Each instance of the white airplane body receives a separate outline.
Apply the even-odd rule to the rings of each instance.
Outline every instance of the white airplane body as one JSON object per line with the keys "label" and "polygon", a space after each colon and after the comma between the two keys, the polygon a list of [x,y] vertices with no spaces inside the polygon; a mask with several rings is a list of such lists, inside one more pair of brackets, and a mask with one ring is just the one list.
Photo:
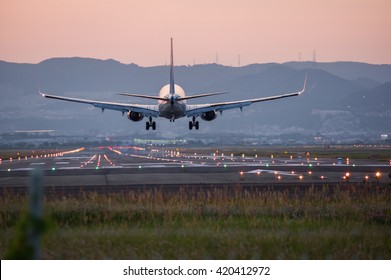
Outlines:
{"label": "white airplane body", "polygon": [[129,120],[136,121],[141,121],[145,116],[150,120],[146,122],[146,129],[152,128],[154,131],[156,128],[156,123],[153,118],[163,117],[173,122],[177,119],[183,117],[188,117],[193,119],[189,123],[189,129],[195,128],[199,130],[199,122],[195,120],[199,116],[202,120],[209,121],[214,120],[217,116],[216,112],[222,113],[222,111],[238,108],[242,109],[244,107],[249,106],[254,103],[267,101],[301,95],[305,91],[306,83],[305,77],[303,89],[296,92],[273,96],[245,100],[205,104],[198,104],[190,105],[186,104],[186,100],[191,99],[223,94],[228,92],[222,92],[208,93],[190,96],[186,96],[185,91],[178,85],[174,83],[173,46],[173,42],[171,37],[171,52],[170,75],[170,83],[162,87],[158,96],[154,96],[135,94],[119,93],[120,95],[158,100],[158,105],[146,105],[98,101],[92,100],[51,95],[44,93],[39,90],[39,92],[43,97],[48,98],[72,102],[89,104],[102,109],[102,113],[106,109],[120,111],[127,114]]}

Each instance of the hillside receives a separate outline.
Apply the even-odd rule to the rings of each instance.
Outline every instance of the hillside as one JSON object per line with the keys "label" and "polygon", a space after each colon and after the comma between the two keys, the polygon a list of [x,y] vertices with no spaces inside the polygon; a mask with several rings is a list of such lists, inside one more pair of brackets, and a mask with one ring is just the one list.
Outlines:
{"label": "hillside", "polygon": [[169,75],[169,66],[143,67],[133,64],[128,65],[112,60],[102,60],[83,58],[54,58],[35,64],[20,64],[0,62],[0,130],[6,132],[17,130],[40,129],[53,129],[60,132],[76,134],[140,134],[174,137],[190,133],[208,134],[212,137],[219,133],[242,133],[248,135],[262,136],[294,133],[334,135],[350,133],[356,135],[378,134],[391,131],[389,120],[391,115],[391,65],[372,65],[360,63],[321,63],[315,64],[294,62],[282,64],[257,64],[240,67],[231,67],[214,64],[175,67],[175,81],[185,89],[188,95],[216,91],[230,91],[227,95],[195,100],[190,103],[206,103],[224,100],[235,100],[260,97],[295,91],[302,87],[305,75],[308,75],[307,90],[303,96],[258,104],[245,108],[243,112],[239,110],[226,111],[213,122],[201,122],[201,130],[189,132],[187,128],[187,119],[180,119],[174,125],[165,119],[157,119],[158,127],[157,132],[148,132],[144,130],[144,122],[135,123],[121,117],[121,113],[106,110],[104,114],[91,106],[44,99],[38,94],[36,80],[38,78],[42,90],[52,94],[110,101],[153,104],[153,102],[134,98],[128,98],[116,95],[115,92],[126,92],[156,95],[162,86],[168,83]]}

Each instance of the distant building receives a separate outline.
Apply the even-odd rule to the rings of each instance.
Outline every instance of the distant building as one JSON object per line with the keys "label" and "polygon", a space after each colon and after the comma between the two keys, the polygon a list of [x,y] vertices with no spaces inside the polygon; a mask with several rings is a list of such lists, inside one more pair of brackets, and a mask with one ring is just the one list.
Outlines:
{"label": "distant building", "polygon": [[381,141],[385,141],[389,139],[389,134],[383,133],[382,135],[381,133],[380,139]]}

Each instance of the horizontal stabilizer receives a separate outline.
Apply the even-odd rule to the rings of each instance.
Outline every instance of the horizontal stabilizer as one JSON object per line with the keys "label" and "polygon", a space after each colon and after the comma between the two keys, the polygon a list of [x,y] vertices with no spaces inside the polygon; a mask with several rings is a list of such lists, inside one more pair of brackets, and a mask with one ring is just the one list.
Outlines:
{"label": "horizontal stabilizer", "polygon": [[191,99],[206,97],[211,96],[219,95],[223,94],[227,94],[229,92],[217,92],[213,93],[208,93],[195,95],[183,97],[176,99],[179,101],[181,101]]}
{"label": "horizontal stabilizer", "polygon": [[[125,96],[142,98],[149,99],[164,101],[168,101],[171,99],[162,97],[145,95],[139,94],[121,93],[116,93],[119,95]],[[175,100],[179,101],[183,101],[185,100],[198,98],[211,96],[225,94],[229,92],[216,92],[214,93],[209,93],[201,94],[190,96],[180,97]]]}
{"label": "horizontal stabilizer", "polygon": [[169,99],[156,96],[143,95],[139,94],[134,94],[122,93],[118,93],[116,94],[124,96],[135,97],[149,99],[164,101],[170,100]]}

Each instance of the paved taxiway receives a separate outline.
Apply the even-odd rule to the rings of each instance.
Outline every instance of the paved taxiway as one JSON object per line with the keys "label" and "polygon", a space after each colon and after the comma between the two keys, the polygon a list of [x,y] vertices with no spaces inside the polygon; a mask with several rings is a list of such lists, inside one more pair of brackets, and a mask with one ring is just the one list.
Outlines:
{"label": "paved taxiway", "polygon": [[[38,168],[44,171],[44,178],[43,183],[46,188],[75,188],[84,187],[89,188],[99,187],[103,188],[120,187],[164,186],[229,185],[302,185],[359,182],[390,184],[391,180],[388,176],[391,167],[383,162],[363,160],[350,160],[349,164],[338,163],[337,159],[295,158],[264,158],[226,155],[181,153],[175,150],[147,150],[137,147],[124,147],[120,148],[102,147],[92,149],[80,150],[71,153],[52,155],[38,155],[31,158],[20,158],[9,160],[2,160],[0,164],[0,186],[2,190],[10,188],[26,188],[29,183],[29,174],[32,169]],[[380,172],[380,177],[376,178],[376,172]]]}

